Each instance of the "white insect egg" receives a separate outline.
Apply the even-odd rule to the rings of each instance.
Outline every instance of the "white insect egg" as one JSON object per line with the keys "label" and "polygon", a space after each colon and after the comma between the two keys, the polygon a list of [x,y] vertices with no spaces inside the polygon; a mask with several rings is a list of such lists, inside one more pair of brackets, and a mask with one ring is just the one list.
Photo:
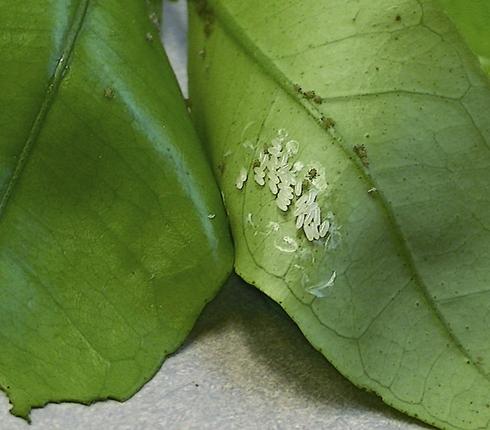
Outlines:
{"label": "white insect egg", "polygon": [[317,225],[313,225],[314,240],[316,240],[320,239],[320,235],[319,230]]}
{"label": "white insect egg", "polygon": [[306,236],[309,241],[313,241],[314,239],[314,232],[311,226],[311,224],[308,224],[304,226],[304,232]]}
{"label": "white insect egg", "polygon": [[304,216],[302,217],[306,218],[307,212],[306,213],[306,208],[296,208],[295,213],[294,211],[294,215],[295,217]]}
{"label": "white insect egg", "polygon": [[260,166],[261,169],[265,170],[267,163],[269,159],[269,155],[264,152],[261,152],[259,156],[259,160]]}
{"label": "white insect egg", "polygon": [[278,167],[281,168],[288,167],[288,155],[286,154],[282,154],[282,152],[280,158],[278,162]]}
{"label": "white insect egg", "polygon": [[269,184],[269,188],[272,194],[276,195],[278,194],[278,190],[277,183],[273,182],[274,181],[269,181],[268,186]]}
{"label": "white insect egg", "polygon": [[309,194],[310,193],[305,193],[307,194],[304,194],[298,199],[296,204],[298,208],[301,207],[306,206],[308,200]]}
{"label": "white insect egg", "polygon": [[[333,226],[333,221],[329,219],[322,220],[320,208],[316,200],[319,192],[327,188],[324,185],[311,180],[311,189],[304,191],[303,186],[304,175],[300,174],[306,166],[300,161],[290,162],[290,158],[299,152],[299,142],[288,138],[288,132],[284,129],[280,129],[277,134],[266,148],[258,154],[258,160],[254,163],[253,174],[255,182],[261,186],[267,185],[270,191],[275,197],[276,206],[282,211],[287,212],[295,199],[294,208],[295,225],[297,229],[303,229],[306,238],[311,241],[326,237],[326,243],[330,238]],[[242,189],[247,179],[247,172],[242,168],[236,184],[238,189]],[[315,171],[323,170],[320,166],[316,166]]]}
{"label": "white insect egg", "polygon": [[319,230],[320,237],[323,238],[328,234],[330,226],[330,222],[327,220],[326,220],[321,223]]}
{"label": "white insect egg", "polygon": [[292,198],[293,200],[294,195],[293,191],[290,189],[292,188],[288,188],[284,190],[283,193],[288,200],[289,201],[288,204],[291,204]]}
{"label": "white insect egg", "polygon": [[294,191],[296,196],[301,196],[302,192],[302,185],[303,185],[302,181],[296,181],[295,188],[294,186]]}
{"label": "white insect egg", "polygon": [[271,222],[268,223],[268,228],[272,231],[276,232],[279,231],[280,227],[280,225],[276,222],[271,221]]}
{"label": "white insect egg", "polygon": [[279,190],[279,194],[290,200],[292,200],[292,199],[294,196],[293,192],[291,188],[287,183],[281,182],[280,182],[278,186]]}
{"label": "white insect egg", "polygon": [[288,210],[290,204],[290,200],[289,200],[286,198],[282,197],[278,197],[276,200],[276,204],[279,208],[280,209],[285,212]]}
{"label": "white insect egg", "polygon": [[277,199],[276,201],[276,205],[277,205],[279,209],[285,212],[288,210],[288,205],[285,201],[281,199]]}
{"label": "white insect egg", "polygon": [[247,170],[245,168],[241,168],[235,184],[237,188],[237,189],[241,190],[247,180],[248,176]]}
{"label": "white insect egg", "polygon": [[288,136],[288,132],[283,128],[282,128],[278,130],[278,138],[282,140],[288,139],[287,138]]}
{"label": "white insect egg", "polygon": [[304,164],[302,162],[298,161],[296,161],[293,165],[293,169],[292,169],[294,173],[298,173],[299,172],[304,168]]}
{"label": "white insect egg", "polygon": [[265,184],[265,171],[259,167],[254,167],[254,178],[255,182],[261,186],[264,186]]}
{"label": "white insect egg", "polygon": [[290,155],[295,155],[298,153],[299,147],[299,143],[295,140],[291,140],[286,143],[286,150],[289,156]]}
{"label": "white insect egg", "polygon": [[289,187],[289,185],[293,185],[297,182],[292,172],[290,171],[288,166],[286,166],[278,170],[278,175],[281,181],[281,182],[286,183]]}
{"label": "white insect egg", "polygon": [[314,224],[317,228],[320,227],[321,223],[321,214],[320,209],[317,204],[313,211],[313,220]]}
{"label": "white insect egg", "polygon": [[299,216],[304,213],[305,210],[307,206],[308,194],[304,194],[296,201],[295,208],[296,206],[294,214],[295,217]]}
{"label": "white insect egg", "polygon": [[318,194],[318,191],[314,189],[311,189],[308,195],[306,204],[309,205],[311,205],[315,200]]}
{"label": "white insect egg", "polygon": [[305,234],[308,240],[313,241],[327,236],[328,235],[331,224],[330,220],[324,220],[322,223],[321,214],[321,209],[316,200],[318,194],[318,190],[313,189],[302,195],[296,200],[294,215],[296,218],[296,228],[299,229],[303,228]]}
{"label": "white insect egg", "polygon": [[276,157],[272,155],[268,158],[266,165],[266,169],[270,172],[271,172],[275,173],[277,169],[277,157]]}
{"label": "white insect egg", "polygon": [[279,145],[270,147],[268,151],[269,151],[270,154],[276,157],[280,157],[282,154],[282,147],[279,143]]}
{"label": "white insect egg", "polygon": [[294,196],[294,189],[293,185],[294,179],[286,172],[284,173],[278,172],[278,176],[280,180],[281,188],[284,189],[288,189]]}
{"label": "white insect egg", "polygon": [[297,229],[301,229],[303,227],[305,218],[305,214],[302,214],[296,218],[296,227]]}
{"label": "white insect egg", "polygon": [[315,204],[317,203],[313,203],[309,205],[308,206],[306,212],[305,224],[310,224],[313,222],[317,205]]}
{"label": "white insect egg", "polygon": [[308,227],[312,236],[313,240],[316,240],[320,238],[319,227],[313,220],[313,221],[308,224]]}

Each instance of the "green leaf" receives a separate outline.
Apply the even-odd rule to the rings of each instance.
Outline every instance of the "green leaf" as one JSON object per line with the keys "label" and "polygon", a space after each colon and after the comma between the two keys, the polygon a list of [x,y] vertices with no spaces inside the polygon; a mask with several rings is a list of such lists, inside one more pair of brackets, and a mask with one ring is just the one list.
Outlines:
{"label": "green leaf", "polygon": [[123,400],[134,394],[158,369],[165,356],[179,347],[201,310],[230,272],[232,255],[226,220],[217,188],[192,125],[145,3],[139,0],[120,1],[52,0],[47,2],[3,0],[0,4],[0,49],[2,60],[0,79],[0,387],[9,394],[15,415],[27,417],[31,409],[50,402],[73,401],[86,403],[107,398]]}
{"label": "green leaf", "polygon": [[160,19],[162,14],[162,10],[163,2],[160,0],[145,0],[145,1],[147,5],[148,12],[148,16],[150,20],[155,26],[155,27],[159,29],[161,24],[160,23]]}
{"label": "green leaf", "polygon": [[[197,2],[191,13],[190,84],[195,120],[207,144],[226,202],[236,246],[236,272],[280,303],[297,323],[311,343],[357,386],[376,392],[387,403],[411,415],[444,429],[489,429],[490,413],[490,154],[490,85],[478,62],[441,9],[433,0],[271,1],[210,0]],[[289,145],[288,167],[299,161],[305,166],[291,177],[319,195],[298,211],[315,213],[314,202],[318,203],[322,222],[329,220],[328,233],[322,240],[308,240],[304,228],[297,230],[294,201],[286,212],[279,209],[272,190],[254,181],[254,167],[261,182],[260,158],[273,158],[263,150],[284,155]],[[277,169],[268,160],[269,186]],[[308,229],[310,236],[318,226],[314,220]],[[283,171],[284,190],[290,182]]]}
{"label": "green leaf", "polygon": [[470,1],[464,0],[439,0],[447,13],[464,37],[468,44],[475,54],[479,56],[481,62],[484,69],[490,74],[490,2],[487,0],[474,0]]}

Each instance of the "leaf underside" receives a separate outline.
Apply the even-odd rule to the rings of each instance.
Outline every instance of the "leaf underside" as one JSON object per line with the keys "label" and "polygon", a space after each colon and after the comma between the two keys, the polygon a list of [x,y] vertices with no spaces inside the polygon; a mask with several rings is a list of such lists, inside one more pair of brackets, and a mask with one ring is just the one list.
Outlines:
{"label": "leaf underside", "polygon": [[[207,143],[227,206],[236,246],[236,272],[280,303],[297,323],[311,343],[356,385],[377,392],[389,405],[443,429],[490,429],[490,197],[490,84],[479,63],[435,0],[384,0],[268,1],[212,0],[196,2],[190,13],[190,89],[197,128]],[[253,180],[260,153],[271,145],[279,130],[298,142],[299,150],[292,160],[313,168],[325,184],[317,198],[323,214],[332,211],[341,236],[335,247],[324,240],[310,241],[295,226],[294,210],[280,211],[270,191]],[[235,184],[240,182],[242,168],[249,175],[241,191]],[[323,294],[311,293],[318,284],[324,287]]]}
{"label": "leaf underside", "polygon": [[150,3],[132,0],[121,6],[119,1],[59,0],[18,2],[7,0],[0,2],[0,50],[2,57],[0,76],[0,387],[10,396],[13,414],[27,418],[31,409],[50,402],[73,401],[86,403],[108,398],[122,400],[131,396],[156,372],[165,356],[179,347],[205,303],[212,298],[230,270],[232,256],[220,197],[189,119],[178,88],[159,42],[157,11],[147,9]]}

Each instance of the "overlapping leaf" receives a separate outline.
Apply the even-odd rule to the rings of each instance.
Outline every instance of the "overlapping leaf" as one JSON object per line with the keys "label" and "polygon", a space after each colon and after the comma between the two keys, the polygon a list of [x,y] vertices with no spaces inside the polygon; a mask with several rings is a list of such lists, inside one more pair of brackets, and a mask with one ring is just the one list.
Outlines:
{"label": "overlapping leaf", "polygon": [[[375,391],[390,405],[444,429],[490,429],[490,197],[490,84],[479,63],[435,0],[266,1],[212,0],[195,2],[191,14],[190,86],[196,123],[207,143],[225,197],[237,249],[236,268],[241,275],[280,303],[299,325],[312,344],[357,385]],[[295,183],[304,181],[303,196],[314,189],[319,195],[310,199],[321,211],[317,224],[305,231],[301,211],[294,205],[301,197],[278,197],[277,182],[291,188],[284,169],[293,174]],[[321,240],[315,230],[329,220],[328,234]]]}
{"label": "overlapping leaf", "polygon": [[26,417],[31,409],[52,401],[90,402],[104,398],[126,399],[156,372],[164,357],[180,345],[205,303],[211,299],[231,268],[231,249],[219,194],[189,119],[177,85],[158,40],[158,15],[142,1],[84,0],[15,1],[3,0],[0,6],[0,387],[9,394],[14,414]]}
{"label": "overlapping leaf", "polygon": [[439,0],[442,7],[455,24],[465,39],[469,46],[479,58],[484,69],[490,74],[490,3],[485,0],[475,0],[470,2],[462,0]]}

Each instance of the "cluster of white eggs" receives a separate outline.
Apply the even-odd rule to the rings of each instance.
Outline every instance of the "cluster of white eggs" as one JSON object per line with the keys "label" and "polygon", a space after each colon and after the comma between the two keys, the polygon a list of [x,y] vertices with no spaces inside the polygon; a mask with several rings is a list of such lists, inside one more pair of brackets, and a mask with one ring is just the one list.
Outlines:
{"label": "cluster of white eggs", "polygon": [[[294,140],[290,140],[287,133],[284,129],[280,129],[276,137],[272,139],[271,144],[261,152],[253,165],[253,176],[256,183],[260,186],[266,186],[275,197],[276,206],[286,213],[295,198],[294,211],[297,229],[303,229],[305,235],[310,242],[327,236],[333,224],[332,219],[333,215],[330,211],[322,221],[321,209],[317,201],[319,190],[312,184],[311,171],[305,172],[304,164],[298,160],[291,164],[291,158],[297,155],[300,144]],[[248,173],[246,169],[242,168],[236,181],[236,187],[241,190],[248,178]]]}

